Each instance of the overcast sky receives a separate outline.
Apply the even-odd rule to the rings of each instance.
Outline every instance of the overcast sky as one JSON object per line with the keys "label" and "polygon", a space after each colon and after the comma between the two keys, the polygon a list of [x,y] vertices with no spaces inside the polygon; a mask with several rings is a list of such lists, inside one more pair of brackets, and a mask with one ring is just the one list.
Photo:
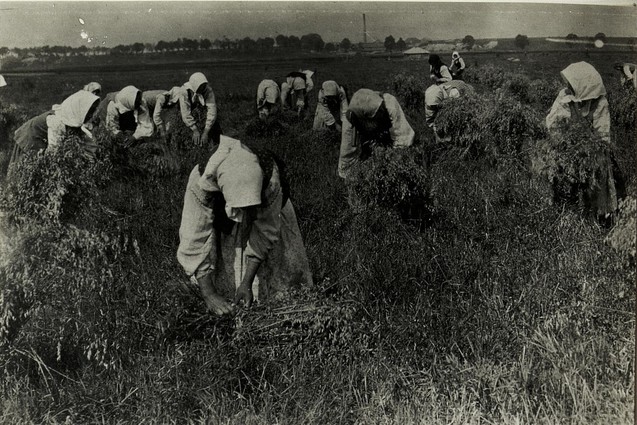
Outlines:
{"label": "overcast sky", "polygon": [[[232,2],[212,1],[190,2],[173,1],[67,2],[19,2],[0,1],[0,46],[21,47],[49,45],[90,46],[100,44],[110,47],[137,42],[154,43],[160,40],[170,41],[180,37],[217,39],[225,35],[231,39],[247,37],[275,37],[279,34],[300,36],[312,32],[319,33],[325,41],[341,41],[345,36],[353,42],[362,41],[362,14],[366,13],[368,35],[381,41],[391,33],[396,39],[412,37],[436,39],[461,38],[468,34],[478,38],[511,38],[522,33],[530,37],[564,36],[571,32],[583,36],[603,32],[608,36],[637,36],[637,8],[629,2],[621,1],[569,4],[409,2],[310,2],[306,1],[284,2]],[[606,6],[606,4],[621,4],[625,6]]]}

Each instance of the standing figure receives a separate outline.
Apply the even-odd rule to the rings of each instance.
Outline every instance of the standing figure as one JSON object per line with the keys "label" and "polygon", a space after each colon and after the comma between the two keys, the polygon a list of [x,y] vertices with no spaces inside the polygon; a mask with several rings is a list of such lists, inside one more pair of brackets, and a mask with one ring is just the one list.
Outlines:
{"label": "standing figure", "polygon": [[406,118],[403,111],[396,98],[392,95],[363,88],[354,93],[348,107],[343,124],[338,170],[339,176],[343,178],[348,178],[348,171],[350,167],[368,158],[375,147],[386,146],[401,147],[410,146],[414,143],[415,133]]}
{"label": "standing figure", "polygon": [[[578,62],[570,65],[560,72],[566,87],[560,91],[546,119],[547,128],[552,131],[558,128],[562,120],[583,122],[590,131],[590,137],[598,139],[610,148],[611,141],[609,105],[606,96],[606,90],[600,75],[594,67],[586,62]],[[597,169],[581,189],[584,195],[586,207],[590,209],[598,218],[607,219],[616,211],[618,204],[618,197],[615,177],[619,178],[617,183],[622,183],[618,171],[618,167],[613,165],[614,159],[612,154],[600,153],[590,159]]]}
{"label": "standing figure", "polygon": [[348,101],[346,91],[343,86],[339,86],[335,81],[329,80],[323,83],[318,95],[318,101],[313,126],[314,130],[329,128],[334,128],[339,134],[342,130],[342,123],[346,120],[345,115],[348,108]]}
{"label": "standing figure", "polygon": [[98,146],[93,142],[93,137],[87,126],[96,110],[100,101],[98,97],[87,91],[81,90],[68,97],[59,105],[53,105],[52,109],[29,120],[15,131],[15,144],[10,163],[14,163],[21,159],[26,151],[38,150],[55,151],[67,135],[74,132],[82,137],[83,146],[88,154],[94,154]]}
{"label": "standing figure", "polygon": [[439,56],[435,54],[431,54],[428,61],[430,65],[430,78],[437,84],[447,83],[452,80],[452,77],[447,66],[444,64]]}
{"label": "standing figure", "polygon": [[233,296],[237,306],[242,300],[248,308],[254,298],[273,299],[284,297],[290,287],[313,284],[306,253],[280,162],[269,153],[251,148],[237,140],[222,135],[218,147],[212,156],[193,168],[187,185],[179,234],[180,242],[176,257],[192,283],[199,287],[208,309],[218,315],[230,313],[235,309],[223,296]]}
{"label": "standing figure", "polygon": [[463,59],[462,59],[457,51],[452,52],[452,60],[449,69],[453,80],[463,80],[462,76],[466,67]]}
{"label": "standing figure", "polygon": [[279,86],[274,80],[266,79],[261,81],[257,88],[256,103],[257,112],[260,119],[265,119],[276,112],[278,108],[279,100],[281,93]]}

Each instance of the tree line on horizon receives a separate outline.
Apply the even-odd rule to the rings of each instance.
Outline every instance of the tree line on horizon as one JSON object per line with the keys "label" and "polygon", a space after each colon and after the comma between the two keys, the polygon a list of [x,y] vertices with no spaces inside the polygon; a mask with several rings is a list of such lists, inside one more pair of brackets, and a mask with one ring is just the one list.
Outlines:
{"label": "tree line on horizon", "polygon": [[[130,44],[122,44],[111,47],[100,46],[90,47],[83,45],[78,47],[62,46],[45,46],[25,48],[16,48],[0,47],[0,57],[5,57],[10,52],[20,58],[31,56],[66,56],[85,55],[89,53],[100,55],[112,54],[119,55],[138,54],[154,52],[158,53],[167,52],[204,50],[222,50],[240,52],[271,52],[275,50],[294,51],[323,51],[327,52],[344,51],[357,51],[364,48],[364,43],[352,43],[348,38],[344,38],[339,42],[324,42],[323,38],[318,33],[311,33],[300,36],[279,34],[274,38],[270,37],[231,39],[225,36],[212,41],[208,38],[198,39],[180,38],[170,41],[161,40],[154,44],[137,42]],[[418,46],[426,46],[431,40],[411,37],[405,39],[401,37],[397,40],[390,34],[383,42],[377,41],[367,44],[382,44],[386,51],[402,51],[409,47]],[[523,50],[530,45],[529,36],[518,34],[514,39],[515,46]],[[464,38],[456,40],[467,50],[471,50],[476,44],[476,38],[467,34]],[[570,32],[565,38],[569,40],[586,39],[601,40],[606,42],[606,35],[601,32],[592,37],[580,37]]]}

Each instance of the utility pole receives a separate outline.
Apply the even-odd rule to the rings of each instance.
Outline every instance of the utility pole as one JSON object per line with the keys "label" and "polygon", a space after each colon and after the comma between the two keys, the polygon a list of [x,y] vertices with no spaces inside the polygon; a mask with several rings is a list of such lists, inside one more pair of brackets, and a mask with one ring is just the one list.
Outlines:
{"label": "utility pole", "polygon": [[364,13],[363,16],[363,29],[364,29],[363,33],[364,39],[364,43],[367,43],[367,39],[366,22],[366,17]]}

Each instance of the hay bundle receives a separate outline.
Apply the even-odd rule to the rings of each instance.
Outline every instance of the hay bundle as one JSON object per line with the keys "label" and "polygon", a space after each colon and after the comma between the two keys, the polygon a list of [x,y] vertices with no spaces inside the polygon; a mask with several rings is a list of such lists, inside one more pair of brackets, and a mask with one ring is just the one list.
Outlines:
{"label": "hay bundle", "polygon": [[314,296],[300,295],[262,305],[255,304],[252,308],[240,310],[232,317],[219,317],[203,311],[203,302],[194,289],[195,297],[191,297],[191,302],[197,299],[197,304],[192,303],[175,317],[164,336],[167,340],[178,339],[183,341],[212,338],[226,342],[234,347],[249,346],[251,351],[262,351],[275,352],[282,356],[309,358],[331,354],[336,355],[343,352],[351,352],[352,347],[370,348],[371,336],[360,319],[361,314],[356,304],[349,300],[335,300]]}

